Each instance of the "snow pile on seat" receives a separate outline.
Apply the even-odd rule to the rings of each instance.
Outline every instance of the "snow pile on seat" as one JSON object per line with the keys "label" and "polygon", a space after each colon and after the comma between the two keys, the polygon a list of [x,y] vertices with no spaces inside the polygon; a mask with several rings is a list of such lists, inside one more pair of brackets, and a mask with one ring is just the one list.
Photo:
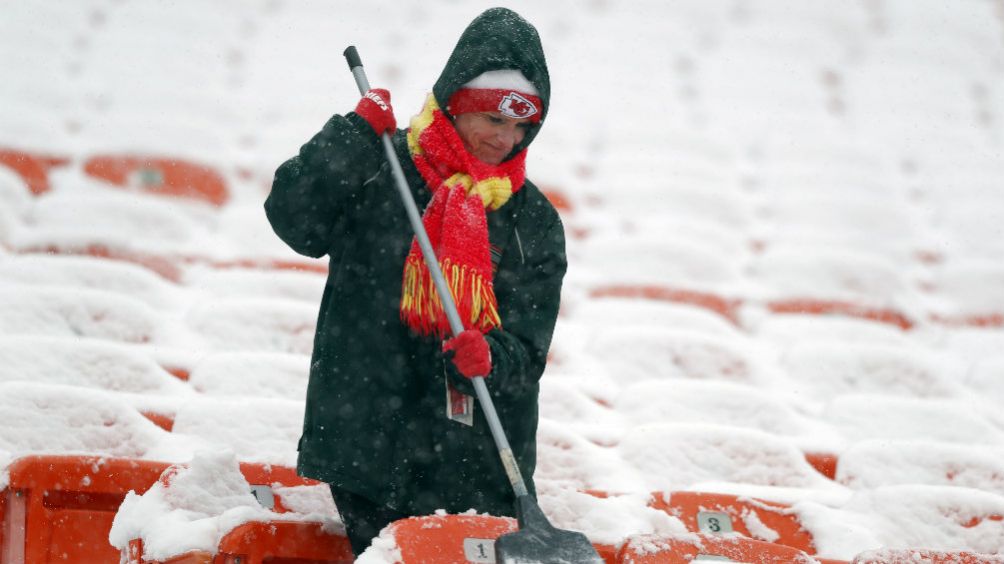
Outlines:
{"label": "snow pile on seat", "polygon": [[983,414],[987,407],[977,400],[924,399],[904,398],[865,394],[848,394],[839,396],[827,403],[822,415],[823,419],[835,427],[844,437],[853,442],[872,439],[904,440],[921,439],[983,447],[1004,445],[1004,430]]}
{"label": "snow pile on seat", "polygon": [[757,431],[722,426],[676,423],[662,423],[638,426],[629,431],[617,449],[626,462],[635,469],[640,477],[635,486],[647,491],[681,489],[698,489],[707,482],[731,482],[762,486],[827,490],[835,486],[811,467],[806,461],[803,454],[790,443],[776,436]]}
{"label": "snow pile on seat", "polygon": [[195,395],[192,389],[168,373],[147,355],[135,349],[119,344],[89,339],[73,340],[49,337],[0,336],[0,382],[46,383],[136,394],[190,397]]}
{"label": "snow pile on seat", "polygon": [[826,451],[838,450],[845,442],[834,429],[808,414],[795,409],[797,394],[784,397],[779,394],[768,393],[749,386],[716,381],[684,381],[647,381],[632,385],[622,392],[614,407],[630,427],[660,423],[698,423],[711,421],[720,425],[761,431],[784,438],[807,451],[819,450]]}
{"label": "snow pile on seat", "polygon": [[189,385],[196,391],[210,396],[239,398],[245,396],[252,397],[281,399],[299,402],[305,397],[309,370],[309,358],[304,355],[276,353],[250,352],[222,352],[209,355],[200,360],[193,368],[188,381]]}
{"label": "snow pile on seat", "polygon": [[30,255],[0,256],[0,275],[5,282],[38,288],[58,287],[91,290],[98,290],[132,298],[156,309],[172,310],[181,307],[185,298],[184,294],[162,278],[147,269],[122,262],[114,262],[93,257]]}
{"label": "snow pile on seat", "polygon": [[538,501],[542,509],[553,522],[560,523],[563,528],[585,532],[593,543],[616,545],[629,536],[640,534],[658,534],[663,535],[684,533],[688,530],[677,518],[648,506],[649,494],[628,494],[602,498],[584,493],[564,491],[557,483],[542,481],[538,486]]}
{"label": "snow pile on seat", "polygon": [[250,351],[284,353],[309,354],[312,350],[317,312],[317,308],[300,301],[289,300],[233,297],[209,300],[195,305],[186,316],[186,325],[214,350],[233,351]]}
{"label": "snow pile on seat", "polygon": [[788,348],[781,361],[790,382],[788,389],[793,393],[812,400],[825,401],[831,398],[852,393],[873,393],[908,398],[950,398],[965,395],[965,388],[957,383],[959,368],[942,358],[938,358],[923,349],[854,343],[818,342],[802,343]]}
{"label": "snow pile on seat", "polygon": [[620,382],[624,385],[655,378],[668,379],[720,380],[746,383],[769,382],[770,375],[758,364],[756,354],[741,338],[726,338],[705,335],[692,331],[675,329],[623,327],[596,330],[590,347],[612,373],[616,373]]}
{"label": "snow pile on seat", "polygon": [[[109,537],[111,543],[124,552],[132,539],[142,539],[145,559],[164,560],[192,550],[215,553],[221,538],[237,525],[251,521],[292,520],[321,520],[333,530],[340,530],[341,525],[332,517],[332,513],[293,513],[277,514],[262,507],[251,492],[250,486],[240,471],[237,456],[231,451],[197,451],[189,462],[168,468],[157,483],[142,495],[129,492],[115,517]],[[303,498],[318,497],[300,494],[299,507],[314,510],[331,510],[325,503]]]}
{"label": "snow pile on seat", "polygon": [[1004,497],[991,493],[965,488],[918,485],[897,485],[873,488],[855,493],[847,503],[836,509],[809,502],[797,503],[795,507],[801,521],[812,530],[817,545],[822,553],[839,552],[839,546],[865,546],[895,548],[935,547],[941,550],[967,550],[996,554],[1004,539]]}
{"label": "snow pile on seat", "polygon": [[0,335],[31,335],[69,337],[85,337],[135,343],[146,343],[155,339],[162,324],[160,316],[147,305],[134,299],[106,291],[69,288],[53,288],[33,289],[14,286],[0,285]]}
{"label": "snow pile on seat", "polygon": [[125,401],[101,391],[68,386],[47,385],[21,382],[0,383],[0,412],[6,415],[0,419],[0,452],[6,451],[11,458],[19,455],[36,453],[83,454],[170,461],[187,459],[192,453],[191,446],[198,443],[189,437],[183,438],[167,433],[152,423]]}
{"label": "snow pile on seat", "polygon": [[304,404],[300,401],[253,398],[237,398],[229,400],[215,399],[189,402],[180,407],[175,416],[173,434],[196,437],[215,448],[229,448],[242,461],[274,464],[290,467],[296,467],[297,444],[302,430]]}
{"label": "snow pile on seat", "polygon": [[857,442],[843,451],[836,477],[839,482],[855,489],[870,489],[901,484],[914,484],[938,486],[954,486],[979,490],[1004,496],[1004,446],[975,449],[960,445],[920,439],[898,441],[882,440],[869,440]]}
{"label": "snow pile on seat", "polygon": [[[199,214],[188,213],[187,208],[160,201],[151,197],[138,197],[134,194],[113,190],[107,193],[91,194],[57,193],[38,200],[33,205],[25,228],[16,232],[12,239],[13,247],[26,249],[56,247],[77,248],[88,245],[99,245],[158,254],[196,255],[207,250],[204,243],[211,235],[210,227],[200,220]],[[100,221],[81,221],[81,217],[100,218]]]}

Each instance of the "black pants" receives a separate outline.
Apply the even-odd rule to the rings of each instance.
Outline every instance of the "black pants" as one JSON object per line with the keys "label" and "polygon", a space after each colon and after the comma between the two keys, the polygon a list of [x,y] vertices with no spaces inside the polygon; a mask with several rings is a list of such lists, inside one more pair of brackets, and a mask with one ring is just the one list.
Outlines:
{"label": "black pants", "polygon": [[394,521],[405,518],[410,516],[335,486],[329,485],[339,514],[345,527],[354,554],[357,558],[370,544],[373,538],[377,536],[384,527]]}

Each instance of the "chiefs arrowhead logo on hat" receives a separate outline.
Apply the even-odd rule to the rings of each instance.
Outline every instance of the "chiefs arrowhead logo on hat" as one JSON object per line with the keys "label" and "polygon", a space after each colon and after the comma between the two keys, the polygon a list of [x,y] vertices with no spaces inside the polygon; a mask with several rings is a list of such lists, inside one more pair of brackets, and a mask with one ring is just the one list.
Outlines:
{"label": "chiefs arrowhead logo on hat", "polygon": [[520,92],[510,89],[477,89],[463,88],[452,94],[446,110],[455,115],[471,112],[498,112],[507,117],[517,119],[527,118],[534,123],[539,123],[541,118],[542,102],[540,98],[531,94]]}
{"label": "chiefs arrowhead logo on hat", "polygon": [[499,112],[508,117],[518,119],[527,118],[538,113],[538,109],[532,101],[516,92],[511,92],[500,101],[498,108]]}

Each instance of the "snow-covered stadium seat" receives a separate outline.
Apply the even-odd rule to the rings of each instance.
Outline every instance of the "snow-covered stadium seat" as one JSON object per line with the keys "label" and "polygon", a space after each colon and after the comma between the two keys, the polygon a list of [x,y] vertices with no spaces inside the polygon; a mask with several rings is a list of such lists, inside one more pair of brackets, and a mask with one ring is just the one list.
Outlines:
{"label": "snow-covered stadium seat", "polygon": [[143,193],[160,195],[168,197],[186,198],[219,206],[225,204],[229,196],[225,180],[217,171],[205,165],[166,156],[103,155],[89,157],[83,164],[84,171],[90,175],[114,185],[139,191]]}
{"label": "snow-covered stadium seat", "polygon": [[784,352],[779,362],[789,379],[785,388],[795,395],[817,402],[827,401],[842,394],[857,393],[884,394],[900,398],[917,398],[948,399],[964,395],[966,389],[960,384],[961,368],[954,363],[917,348],[872,344],[816,341],[796,344]]}
{"label": "snow-covered stadium seat", "polygon": [[952,486],[979,490],[1004,496],[1004,447],[992,446],[976,449],[961,445],[942,443],[917,438],[910,440],[866,440],[855,443],[841,453],[836,478],[839,482],[855,489],[873,489],[886,486],[901,485],[912,485]]}
{"label": "snow-covered stadium seat", "polygon": [[110,292],[68,287],[44,287],[36,289],[17,285],[4,285],[0,297],[0,335],[27,335],[72,338],[95,338],[127,343],[149,343],[157,340],[166,323],[165,317],[145,304],[135,299]]}
{"label": "snow-covered stadium seat", "polygon": [[299,300],[229,297],[198,302],[185,316],[185,325],[212,348],[221,351],[247,351],[304,354],[311,354],[317,314],[317,307]]}
{"label": "snow-covered stadium seat", "polygon": [[622,386],[649,380],[664,380],[681,378],[726,381],[741,383],[769,382],[771,377],[747,341],[740,337],[713,336],[685,330],[626,326],[622,328],[612,328],[595,332],[588,348],[599,354],[602,362]]}
{"label": "snow-covered stadium seat", "polygon": [[822,452],[839,449],[843,442],[835,431],[803,410],[797,409],[800,398],[796,393],[781,398],[772,393],[760,391],[758,387],[721,381],[675,380],[641,382],[627,387],[617,399],[613,407],[623,424],[630,427],[660,423],[694,423],[734,427],[738,429],[757,430],[782,437],[808,452]]}
{"label": "snow-covered stadium seat", "polygon": [[205,356],[193,367],[187,383],[198,393],[221,398],[231,398],[250,397],[283,399],[298,402],[305,398],[310,359],[307,355],[255,352],[222,352]]}
{"label": "snow-covered stadium seat", "polygon": [[104,291],[135,299],[159,310],[172,310],[181,306],[184,298],[175,286],[148,269],[121,261],[114,261],[98,257],[27,254],[0,257],[0,275],[4,282],[34,288],[57,287]]}
{"label": "snow-covered stadium seat", "polygon": [[156,396],[172,396],[179,399],[194,396],[195,392],[158,364],[147,354],[133,347],[94,339],[72,339],[41,336],[0,336],[0,382],[17,382],[74,386],[87,389]]}
{"label": "snow-covered stadium seat", "polygon": [[690,531],[711,535],[727,535],[734,532],[759,541],[770,542],[792,547],[810,554],[816,553],[811,533],[805,529],[788,505],[742,496],[698,492],[676,491],[674,492],[654,492],[650,505],[681,519]]}
{"label": "snow-covered stadium seat", "polygon": [[910,398],[885,395],[857,394],[840,395],[826,404],[821,416],[824,421],[833,426],[848,440],[854,442],[871,439],[882,440],[925,440],[983,447],[1004,445],[1004,432],[989,415],[992,407],[983,404],[975,397],[960,398],[955,400],[934,398]]}
{"label": "snow-covered stadium seat", "polygon": [[803,453],[781,437],[754,430],[716,425],[661,423],[635,427],[629,430],[615,450],[639,478],[634,487],[650,491],[699,488],[708,483],[739,483],[760,486],[815,489],[821,491],[833,491],[837,486],[820,474],[806,461]]}

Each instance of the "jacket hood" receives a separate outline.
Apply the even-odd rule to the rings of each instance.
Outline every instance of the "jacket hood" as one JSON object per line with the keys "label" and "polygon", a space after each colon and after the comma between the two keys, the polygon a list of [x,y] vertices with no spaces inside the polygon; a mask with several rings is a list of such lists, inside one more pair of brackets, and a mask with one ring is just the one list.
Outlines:
{"label": "jacket hood", "polygon": [[517,69],[537,88],[543,107],[540,122],[528,127],[524,140],[512,150],[510,157],[528,146],[536,136],[547,115],[550,95],[550,81],[543,50],[537,30],[517,13],[505,8],[492,8],[482,13],[471,22],[461,36],[433,89],[433,93],[442,108],[457,89],[488,70]]}

